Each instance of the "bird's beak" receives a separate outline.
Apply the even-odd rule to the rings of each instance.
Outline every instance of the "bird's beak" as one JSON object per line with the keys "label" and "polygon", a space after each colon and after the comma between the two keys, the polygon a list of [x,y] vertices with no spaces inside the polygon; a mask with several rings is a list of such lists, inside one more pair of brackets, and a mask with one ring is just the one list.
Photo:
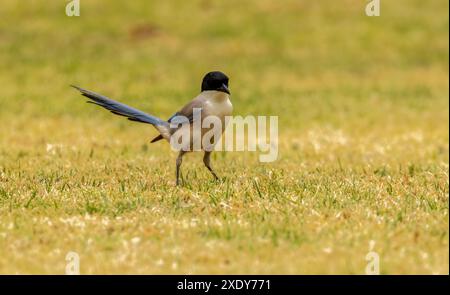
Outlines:
{"label": "bird's beak", "polygon": [[224,92],[228,94],[230,94],[230,92],[228,88],[225,84],[221,84],[223,85],[217,90]]}

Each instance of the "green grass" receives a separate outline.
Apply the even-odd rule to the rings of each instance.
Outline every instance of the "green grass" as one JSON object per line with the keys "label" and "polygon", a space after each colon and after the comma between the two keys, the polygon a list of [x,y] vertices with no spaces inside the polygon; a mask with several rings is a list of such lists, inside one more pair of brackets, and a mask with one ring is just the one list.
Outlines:
{"label": "green grass", "polygon": [[[4,1],[0,5],[0,268],[0,273],[65,273],[65,253],[75,250],[81,257],[81,273],[337,273],[364,274],[370,241],[375,241],[374,251],[380,254],[381,274],[428,273],[449,274],[449,175],[448,1],[382,1],[381,17],[364,16],[365,1],[221,1],[81,1],[81,17],[68,18],[64,13],[64,1]],[[256,153],[215,153],[212,164],[225,181],[216,184],[201,163],[201,155],[187,155],[182,166],[187,185],[174,188],[175,155],[166,143],[149,144],[156,133],[152,127],[132,123],[87,104],[69,85],[75,83],[165,118],[198,93],[203,73],[218,69],[229,75],[235,114],[279,115],[279,159],[273,163],[260,164]]]}

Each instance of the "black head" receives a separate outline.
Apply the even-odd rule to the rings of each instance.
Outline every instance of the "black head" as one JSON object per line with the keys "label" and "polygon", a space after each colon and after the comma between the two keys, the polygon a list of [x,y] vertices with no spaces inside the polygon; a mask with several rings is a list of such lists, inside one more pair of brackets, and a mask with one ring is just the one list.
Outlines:
{"label": "black head", "polygon": [[228,87],[229,78],[223,73],[219,71],[214,71],[206,74],[204,78],[203,78],[201,91],[213,90],[218,91],[224,92],[228,94],[230,94]]}

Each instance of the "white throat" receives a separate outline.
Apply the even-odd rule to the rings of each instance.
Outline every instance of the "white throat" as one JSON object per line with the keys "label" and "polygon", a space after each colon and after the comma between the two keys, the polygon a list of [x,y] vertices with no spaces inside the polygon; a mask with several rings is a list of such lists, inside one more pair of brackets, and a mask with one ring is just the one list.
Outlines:
{"label": "white throat", "polygon": [[222,102],[230,99],[230,95],[224,92],[213,90],[202,91],[202,95],[204,95],[207,100],[209,100],[213,102]]}
{"label": "white throat", "polygon": [[203,106],[204,110],[206,116],[212,115],[217,116],[224,119],[224,116],[228,116],[232,115],[232,110],[233,108],[230,100],[230,96],[226,93],[218,91],[204,91],[200,94],[203,96],[204,102]]}

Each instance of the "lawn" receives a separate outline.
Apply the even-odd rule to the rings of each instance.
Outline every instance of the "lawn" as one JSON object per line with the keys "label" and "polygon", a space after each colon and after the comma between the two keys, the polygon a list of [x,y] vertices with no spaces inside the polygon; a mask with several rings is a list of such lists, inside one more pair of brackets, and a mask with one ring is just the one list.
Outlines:
{"label": "lawn", "polygon": [[[381,1],[381,17],[367,17],[363,0],[319,1],[293,0],[211,1],[119,1],[81,0],[81,17],[65,16],[65,1],[1,1],[0,12],[0,273],[65,274],[67,252],[79,253],[81,273],[174,274],[262,273],[291,274],[365,274],[368,252],[379,254],[381,274],[449,274],[449,2],[444,0],[413,0]],[[200,154],[190,154],[183,159],[184,186],[174,186],[176,155],[165,142],[149,143],[157,134],[152,126],[130,122],[89,104],[69,84],[91,89],[165,119],[199,93],[201,77],[210,70],[221,70],[229,76],[235,115],[271,115],[279,117],[279,158],[273,163],[260,163],[256,152],[216,152],[211,160],[222,181],[217,184],[203,166]]]}

